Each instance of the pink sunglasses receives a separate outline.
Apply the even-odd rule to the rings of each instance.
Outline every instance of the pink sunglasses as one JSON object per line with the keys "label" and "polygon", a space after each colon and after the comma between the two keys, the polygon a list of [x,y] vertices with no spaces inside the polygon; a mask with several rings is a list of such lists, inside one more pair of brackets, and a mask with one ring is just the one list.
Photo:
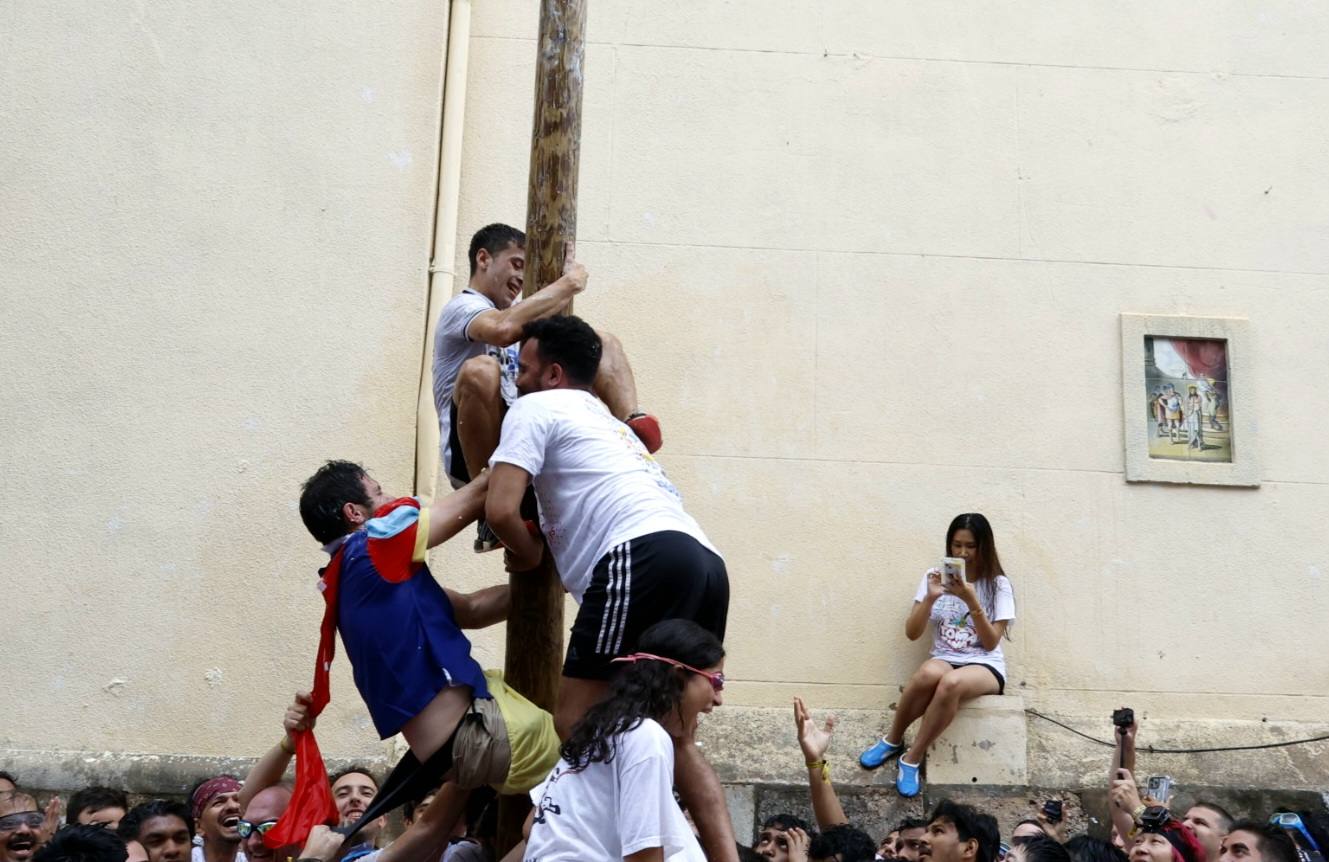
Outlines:
{"label": "pink sunglasses", "polygon": [[659,661],[680,668],[707,678],[715,691],[719,692],[723,690],[725,683],[725,675],[721,672],[707,672],[670,658],[647,653],[634,653],[626,656],[615,658],[611,661],[633,663],[643,660],[650,660]]}

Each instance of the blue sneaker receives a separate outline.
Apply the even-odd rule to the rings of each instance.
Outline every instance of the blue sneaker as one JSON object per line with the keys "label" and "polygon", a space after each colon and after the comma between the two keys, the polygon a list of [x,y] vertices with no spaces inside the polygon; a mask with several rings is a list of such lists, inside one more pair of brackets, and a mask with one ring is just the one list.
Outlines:
{"label": "blue sneaker", "polygon": [[891,744],[881,737],[872,746],[861,754],[859,760],[861,766],[866,769],[876,769],[892,758],[900,755],[903,750],[903,744]]}
{"label": "blue sneaker", "polygon": [[910,798],[918,795],[921,789],[920,766],[909,764],[901,758],[898,763],[898,773],[896,781],[897,790],[902,797]]}

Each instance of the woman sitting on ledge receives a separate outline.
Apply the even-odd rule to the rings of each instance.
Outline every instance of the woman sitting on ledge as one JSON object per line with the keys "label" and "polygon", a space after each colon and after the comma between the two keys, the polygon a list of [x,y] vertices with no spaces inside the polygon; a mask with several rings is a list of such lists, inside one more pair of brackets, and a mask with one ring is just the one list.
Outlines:
{"label": "woman sitting on ledge", "polygon": [[[860,765],[873,770],[895,756],[900,758],[896,786],[901,796],[914,797],[922,790],[919,769],[929,747],[950,724],[962,703],[980,695],[1004,693],[1005,665],[1000,643],[1016,613],[1012,587],[1000,564],[990,524],[982,514],[973,513],[958,515],[950,524],[946,538],[946,555],[965,559],[964,579],[945,580],[941,569],[933,568],[924,573],[904,629],[909,640],[918,640],[931,620],[935,629],[931,656],[910,679],[899,701],[889,732],[860,755]],[[909,726],[921,716],[923,721],[911,746],[905,751],[904,735]]]}

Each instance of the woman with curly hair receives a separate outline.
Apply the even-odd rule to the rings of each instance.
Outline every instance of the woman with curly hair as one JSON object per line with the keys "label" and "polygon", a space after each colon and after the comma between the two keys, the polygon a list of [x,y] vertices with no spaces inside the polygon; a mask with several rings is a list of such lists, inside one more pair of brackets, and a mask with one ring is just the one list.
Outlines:
{"label": "woman with curly hair", "polygon": [[589,710],[560,749],[561,758],[544,783],[532,791],[533,809],[525,858],[547,862],[562,860],[705,860],[702,850],[673,794],[675,739],[692,738],[700,714],[722,704],[724,650],[718,638],[689,620],[672,619],[652,625],[640,638],[637,652],[617,660],[624,666],[612,683],[609,697]]}

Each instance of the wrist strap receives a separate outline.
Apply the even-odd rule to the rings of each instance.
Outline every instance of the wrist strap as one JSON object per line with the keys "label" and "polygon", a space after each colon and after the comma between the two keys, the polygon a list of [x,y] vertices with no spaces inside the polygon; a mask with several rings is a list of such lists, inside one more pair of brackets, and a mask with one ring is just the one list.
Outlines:
{"label": "wrist strap", "polygon": [[824,758],[820,760],[807,762],[806,765],[809,770],[820,770],[823,782],[830,782],[830,771],[828,763]]}
{"label": "wrist strap", "polygon": [[290,741],[289,735],[284,735],[279,741],[279,746],[283,752],[289,755],[293,755],[296,753]]}

